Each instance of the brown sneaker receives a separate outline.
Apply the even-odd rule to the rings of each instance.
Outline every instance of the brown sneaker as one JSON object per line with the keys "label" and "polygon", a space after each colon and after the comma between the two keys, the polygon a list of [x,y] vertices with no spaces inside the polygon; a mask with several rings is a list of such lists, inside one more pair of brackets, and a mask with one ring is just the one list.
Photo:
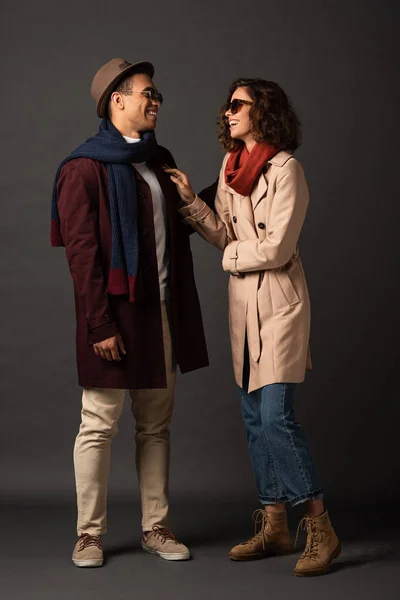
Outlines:
{"label": "brown sneaker", "polygon": [[296,565],[294,572],[296,576],[313,576],[325,574],[330,570],[332,561],[340,555],[341,551],[341,547],[339,541],[331,524],[327,511],[315,518],[307,515],[300,521],[297,534],[300,529],[307,530],[307,540],[305,549]]}
{"label": "brown sneaker", "polygon": [[101,536],[94,536],[87,534],[82,534],[77,541],[72,556],[72,562],[78,567],[99,567],[103,565],[103,546]]}
{"label": "brown sneaker", "polygon": [[[255,535],[247,541],[233,547],[229,553],[229,557],[233,560],[240,561],[254,560],[264,558],[268,556],[287,554],[292,553],[294,549],[290,538],[290,534],[287,521],[287,515],[285,510],[268,513],[265,509],[259,509],[253,512],[253,518],[255,525]],[[261,524],[260,530],[257,534],[257,524]]]}
{"label": "brown sneaker", "polygon": [[190,551],[185,545],[178,541],[172,532],[168,529],[157,526],[153,526],[152,530],[146,538],[143,534],[142,541],[142,548],[149,553],[155,554],[166,560],[175,560],[177,561],[190,559]]}

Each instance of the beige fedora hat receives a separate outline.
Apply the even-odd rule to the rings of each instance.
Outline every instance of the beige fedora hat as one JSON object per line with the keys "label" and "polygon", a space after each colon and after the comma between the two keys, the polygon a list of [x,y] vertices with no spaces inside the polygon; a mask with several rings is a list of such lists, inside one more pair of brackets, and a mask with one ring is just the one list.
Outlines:
{"label": "beige fedora hat", "polygon": [[107,107],[109,99],[113,91],[120,81],[131,73],[138,72],[147,74],[152,78],[154,74],[154,67],[150,62],[144,61],[134,63],[130,63],[122,58],[114,58],[100,68],[94,76],[91,87],[91,94],[96,102],[97,108],[97,115],[102,118],[107,117]]}

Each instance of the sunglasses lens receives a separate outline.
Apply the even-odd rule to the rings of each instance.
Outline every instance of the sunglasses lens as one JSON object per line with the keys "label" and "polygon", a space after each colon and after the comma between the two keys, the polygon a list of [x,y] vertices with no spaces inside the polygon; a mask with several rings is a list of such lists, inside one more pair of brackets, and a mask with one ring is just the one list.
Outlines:
{"label": "sunglasses lens", "polygon": [[162,94],[158,92],[154,89],[153,88],[150,90],[150,97],[152,101],[159,101],[161,105],[163,101],[163,97]]}
{"label": "sunglasses lens", "polygon": [[238,112],[239,104],[238,100],[236,99],[234,99],[230,104],[230,110],[232,114],[236,114]]}

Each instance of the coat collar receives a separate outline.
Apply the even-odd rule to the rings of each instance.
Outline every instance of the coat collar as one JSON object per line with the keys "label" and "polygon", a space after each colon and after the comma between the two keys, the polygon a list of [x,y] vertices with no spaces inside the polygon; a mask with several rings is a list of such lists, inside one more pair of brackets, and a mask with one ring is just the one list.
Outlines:
{"label": "coat collar", "polygon": [[282,167],[293,155],[293,154],[286,151],[279,151],[276,155],[271,158],[268,162],[269,163],[279,167]]}
{"label": "coat collar", "polygon": [[[255,200],[253,203],[253,208],[265,193],[267,189],[267,184],[266,179],[264,173],[259,177],[257,184],[256,189],[254,189],[251,195]],[[271,164],[275,166],[282,167],[293,155],[286,151],[280,151],[268,161],[268,164]],[[232,188],[226,184],[224,176],[222,179],[221,184],[221,189],[230,193],[242,199],[245,197],[239,194]],[[227,161],[229,157],[229,153],[224,156],[221,173],[224,174]]]}

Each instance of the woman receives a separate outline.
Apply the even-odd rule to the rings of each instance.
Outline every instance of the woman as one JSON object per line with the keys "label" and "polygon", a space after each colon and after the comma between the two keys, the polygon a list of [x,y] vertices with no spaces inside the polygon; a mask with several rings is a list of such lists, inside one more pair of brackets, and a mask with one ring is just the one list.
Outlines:
{"label": "woman", "polygon": [[227,153],[222,164],[215,201],[216,214],[194,192],[186,175],[177,169],[166,169],[177,188],[184,204],[179,210],[187,222],[205,239],[223,251],[223,269],[232,273],[229,282],[229,314],[234,373],[239,390],[249,449],[260,501],[263,506],[252,515],[256,523],[261,523],[261,530],[248,540],[232,548],[229,555],[232,560],[246,560],[293,552],[287,521],[286,507],[305,503],[306,515],[299,524],[308,530],[306,547],[294,571],[299,576],[319,575],[326,572],[340,552],[339,542],[324,508],[323,495],[308,445],[301,427],[294,419],[293,401],[296,384],[304,380],[306,368],[311,368],[309,352],[310,304],[306,282],[297,245],[308,204],[308,190],[302,167],[292,155],[299,145],[300,123],[284,91],[275,83],[259,79],[240,79],[231,84],[227,101],[221,111],[219,122],[219,140]]}

